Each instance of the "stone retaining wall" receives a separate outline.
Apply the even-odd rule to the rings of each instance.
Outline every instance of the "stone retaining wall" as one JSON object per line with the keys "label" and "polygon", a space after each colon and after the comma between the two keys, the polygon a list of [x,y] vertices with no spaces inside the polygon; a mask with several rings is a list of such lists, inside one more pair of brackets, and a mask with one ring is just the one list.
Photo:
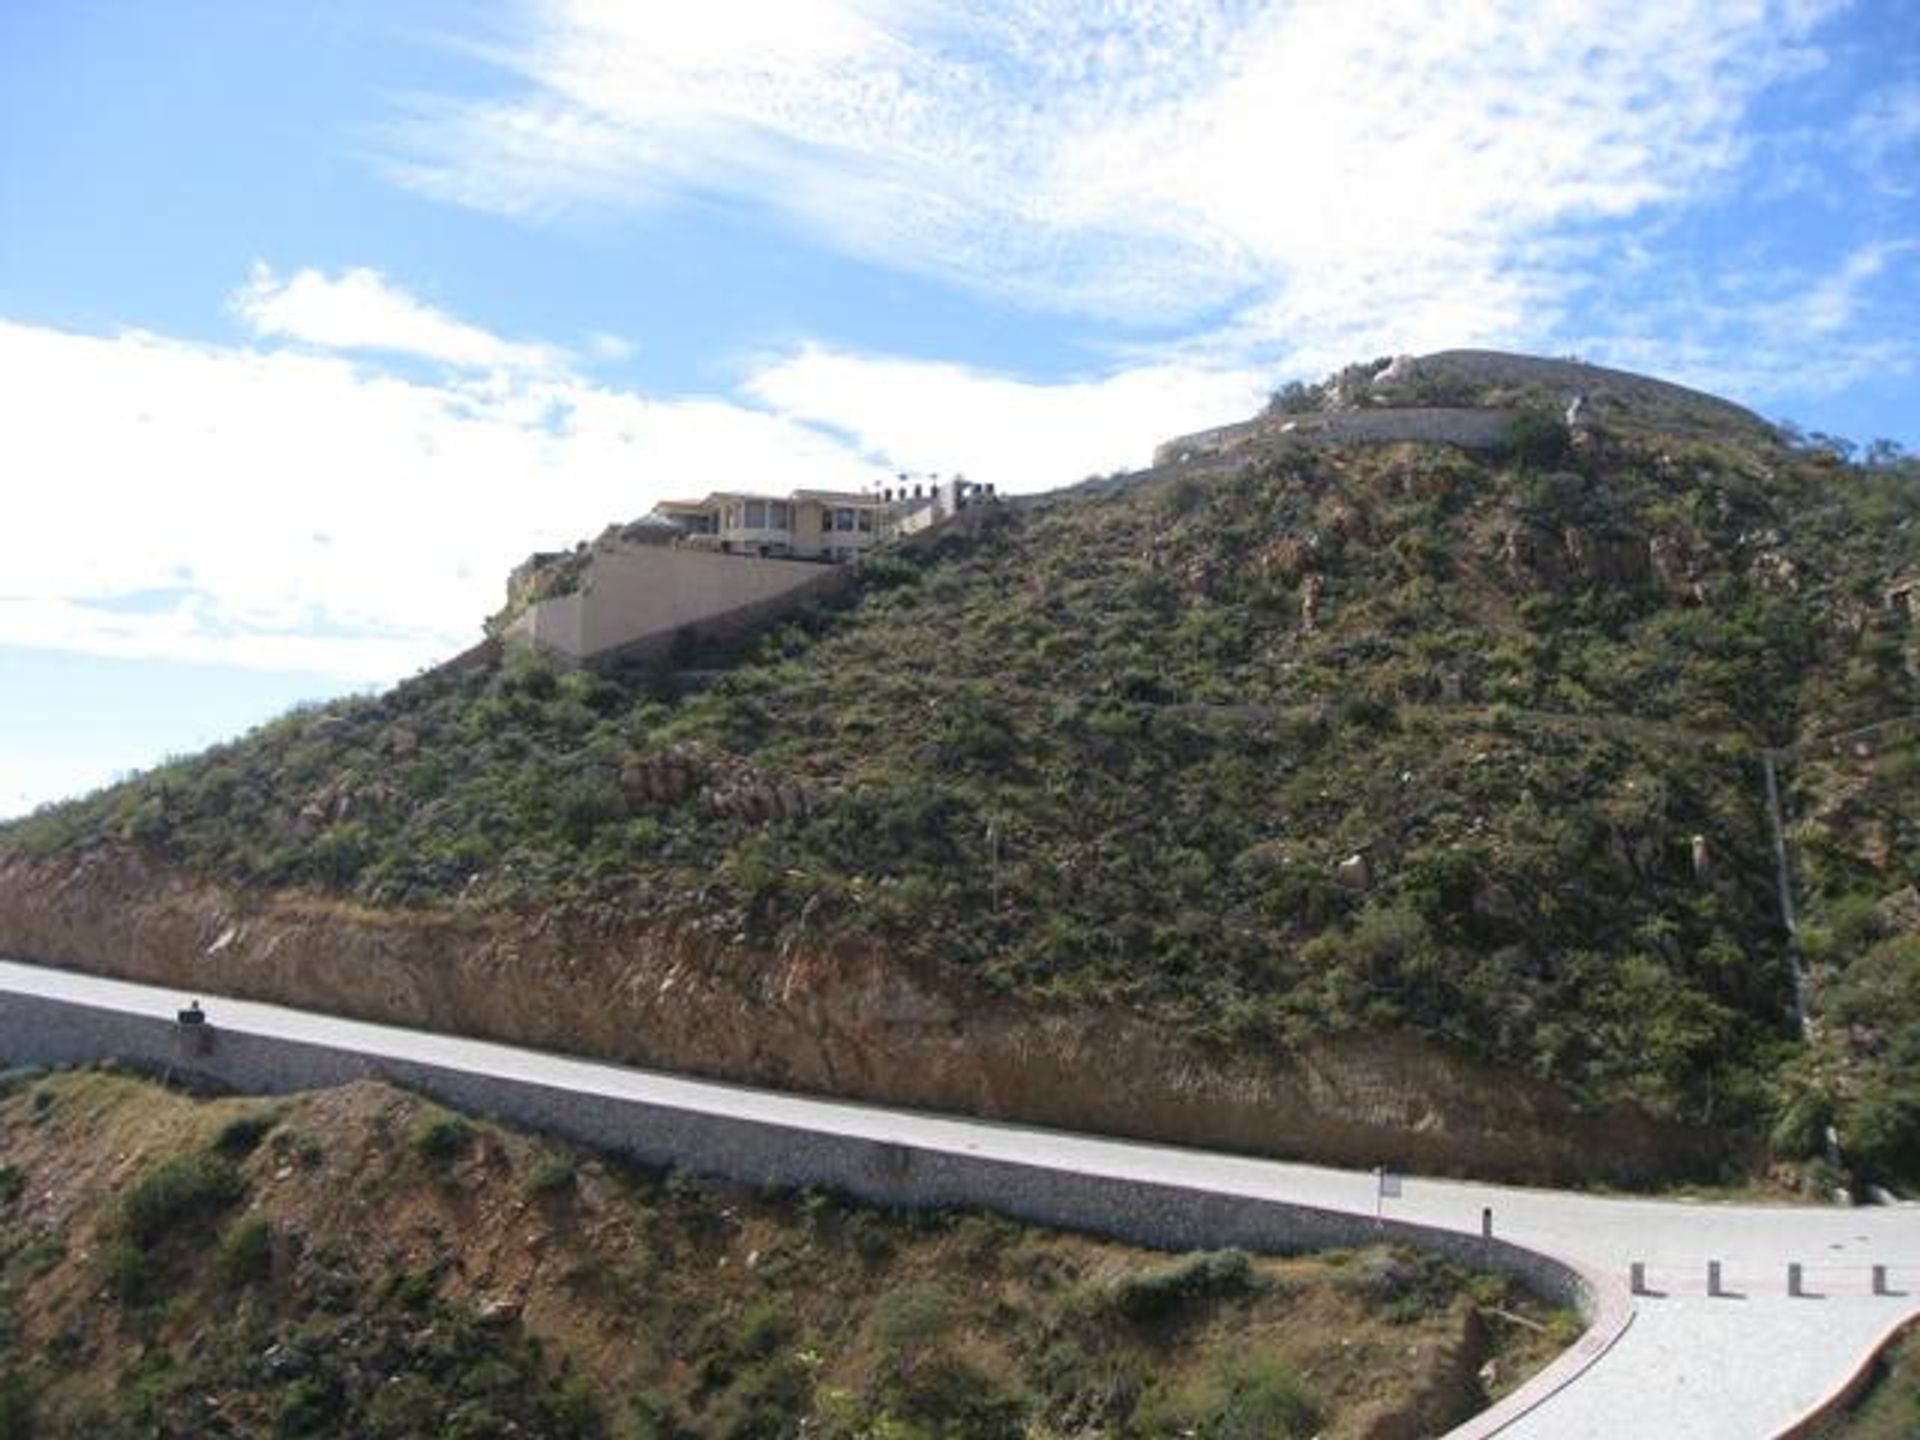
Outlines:
{"label": "stone retaining wall", "polygon": [[127,1012],[73,1001],[0,991],[0,1055],[11,1064],[72,1065],[112,1059],[167,1078],[252,1093],[281,1093],[377,1079],[404,1086],[451,1106],[631,1157],[649,1165],[678,1167],[767,1188],[830,1187],[874,1204],[913,1208],[986,1208],[1032,1223],[1103,1234],[1128,1242],[1173,1249],[1239,1247],[1282,1254],[1393,1242],[1440,1254],[1459,1263],[1512,1276],[1533,1292],[1585,1315],[1590,1328],[1575,1345],[1521,1389],[1449,1434],[1446,1440],[1479,1440],[1496,1434],[1582,1373],[1624,1333],[1633,1316],[1621,1286],[1564,1261],[1494,1238],[1249,1196],[1101,1175],[835,1133],[490,1075],[426,1060],[401,1059]]}
{"label": "stone retaining wall", "polygon": [[878,1204],[911,1207],[986,1207],[1037,1223],[1091,1231],[1146,1245],[1178,1249],[1235,1245],[1281,1253],[1391,1242],[1439,1252],[1462,1263],[1510,1274],[1554,1302],[1584,1309],[1591,1303],[1590,1286],[1570,1266],[1495,1239],[1259,1199],[1066,1171],[829,1133],[490,1076],[423,1060],[399,1060],[209,1026],[203,1029],[63,1000],[9,993],[0,997],[0,1052],[10,1064],[73,1065],[111,1058],[169,1078],[251,1093],[282,1093],[375,1078],[406,1086],[447,1104],[641,1160],[774,1188],[828,1186]]}

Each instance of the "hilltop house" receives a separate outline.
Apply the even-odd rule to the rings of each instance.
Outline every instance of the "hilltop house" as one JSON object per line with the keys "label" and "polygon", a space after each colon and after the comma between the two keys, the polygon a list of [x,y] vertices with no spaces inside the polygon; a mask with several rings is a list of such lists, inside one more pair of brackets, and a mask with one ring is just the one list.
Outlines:
{"label": "hilltop house", "polygon": [[862,493],[799,489],[783,497],[723,490],[696,501],[662,501],[647,518],[649,523],[674,534],[679,543],[689,548],[771,558],[854,560],[882,540],[920,530],[992,494],[992,489],[956,477],[948,481]]}
{"label": "hilltop house", "polygon": [[886,531],[892,506],[878,494],[801,490],[782,498],[745,492],[715,492],[698,501],[665,501],[656,506],[652,518],[675,527],[687,547],[767,557],[842,560],[854,559]]}
{"label": "hilltop house", "polygon": [[779,496],[733,491],[715,492],[698,501],[664,501],[638,523],[617,527],[574,551],[536,555],[509,578],[509,617],[500,624],[503,642],[531,646],[569,663],[663,653],[683,634],[721,636],[743,633],[789,612],[799,603],[853,583],[858,558],[881,542],[935,533],[951,524],[971,524],[994,495],[993,487],[955,477],[944,481],[891,487],[872,493],[802,490]]}

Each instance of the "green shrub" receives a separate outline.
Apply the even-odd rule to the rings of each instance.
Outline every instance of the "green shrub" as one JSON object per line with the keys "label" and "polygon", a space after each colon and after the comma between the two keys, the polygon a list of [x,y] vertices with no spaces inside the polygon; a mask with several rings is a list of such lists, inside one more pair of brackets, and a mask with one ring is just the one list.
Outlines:
{"label": "green shrub", "polygon": [[34,1065],[7,1066],[0,1070],[0,1098],[10,1095],[21,1089],[42,1079],[47,1073],[45,1067]]}
{"label": "green shrub", "polygon": [[244,1217],[231,1226],[223,1237],[216,1258],[216,1273],[223,1284],[236,1288],[268,1279],[272,1274],[274,1245],[273,1227],[267,1217],[255,1214]]}
{"label": "green shrub", "polygon": [[1843,1151],[1850,1163],[1870,1178],[1904,1178],[1920,1174],[1920,1085],[1908,1090],[1878,1089],[1854,1101],[1841,1114],[1839,1127]]}
{"label": "green shrub", "polygon": [[1008,1393],[999,1382],[959,1356],[942,1353],[932,1356],[908,1372],[892,1374],[880,1388],[881,1405],[888,1418],[904,1421],[930,1436],[966,1437],[970,1440],[1017,1440],[1029,1431],[1024,1423],[1027,1408],[1018,1396]]}
{"label": "green shrub", "polygon": [[538,1196],[553,1196],[571,1192],[577,1187],[577,1170],[572,1158],[563,1155],[549,1154],[538,1158],[528,1170],[526,1185],[529,1193]]}
{"label": "green shrub", "polygon": [[905,1368],[945,1337],[957,1321],[957,1304],[951,1292],[940,1286],[913,1285],[890,1291],[875,1304],[869,1322],[875,1339]]}
{"label": "green shrub", "polygon": [[147,1251],[138,1244],[125,1239],[110,1241],[99,1253],[99,1263],[102,1279],[109,1294],[124,1305],[142,1306],[157,1298],[161,1287],[161,1278]]}
{"label": "green shrub", "polygon": [[146,1172],[131,1185],[120,1207],[127,1237],[136,1245],[149,1248],[163,1243],[169,1235],[203,1223],[244,1198],[247,1187],[243,1176],[229,1160],[209,1152],[173,1158]]}
{"label": "green shrub", "polygon": [[1547,410],[1526,410],[1518,414],[1508,423],[1503,439],[1504,452],[1519,464],[1532,468],[1548,468],[1562,463],[1570,453],[1572,436],[1563,418]]}
{"label": "green shrub", "polygon": [[1108,1285],[1105,1298],[1116,1311],[1132,1321],[1144,1323],[1166,1319],[1195,1301],[1242,1293],[1252,1287],[1254,1276],[1250,1259],[1244,1251],[1233,1249],[1210,1252],[1196,1252],[1163,1265],[1123,1275]]}
{"label": "green shrub", "polygon": [[420,1156],[437,1165],[448,1164],[466,1155],[475,1139],[475,1131],[470,1123],[456,1116],[438,1115],[424,1120],[414,1132],[413,1147]]}
{"label": "green shrub", "polygon": [[[276,1409],[275,1422],[277,1433],[288,1440],[310,1436],[330,1436],[339,1434],[339,1422],[348,1408],[348,1399],[340,1382],[330,1375],[297,1379],[281,1396]],[[453,1435],[451,1415],[444,1434]]]}
{"label": "green shrub", "polygon": [[1322,1408],[1300,1377],[1284,1363],[1269,1357],[1253,1355],[1220,1363],[1209,1377],[1176,1390],[1155,1392],[1142,1402],[1131,1430],[1142,1437],[1189,1437],[1193,1440],[1303,1440],[1318,1433],[1323,1417]]}
{"label": "green shrub", "polygon": [[34,1279],[46,1274],[67,1257],[66,1243],[56,1235],[41,1234],[28,1241],[15,1255],[13,1262],[27,1278]]}
{"label": "green shrub", "polygon": [[33,1440],[38,1432],[36,1420],[37,1407],[34,1390],[26,1376],[11,1366],[0,1371],[0,1440]]}
{"label": "green shrub", "polygon": [[212,1148],[219,1153],[237,1160],[251,1154],[259,1144],[280,1122],[279,1111],[268,1109],[237,1116],[225,1123],[214,1137]]}

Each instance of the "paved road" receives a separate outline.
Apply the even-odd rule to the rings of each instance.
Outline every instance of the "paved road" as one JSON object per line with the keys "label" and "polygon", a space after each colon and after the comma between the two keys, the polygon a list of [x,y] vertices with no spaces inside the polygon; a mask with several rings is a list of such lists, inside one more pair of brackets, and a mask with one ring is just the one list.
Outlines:
{"label": "paved road", "polygon": [[[1843,1381],[1895,1323],[1920,1312],[1920,1208],[1762,1207],[1617,1198],[1408,1177],[1397,1197],[1380,1202],[1374,1175],[796,1096],[618,1067],[500,1045],[203,995],[211,1021],[223,1030],[326,1045],[377,1058],[418,1061],[569,1090],[1023,1164],[1262,1197],[1371,1216],[1379,1205],[1390,1217],[1472,1232],[1490,1206],[1497,1234],[1625,1281],[1631,1262],[1643,1261],[1652,1295],[1637,1298],[1625,1333],[1573,1382],[1496,1430],[1506,1440],[1770,1440]],[[171,991],[0,961],[0,993],[30,994],[142,1015],[170,1014],[180,998]],[[1808,1299],[1786,1294],[1787,1263],[1804,1264]],[[1722,1261],[1724,1297],[1707,1295],[1707,1260]],[[1872,1265],[1886,1265],[1893,1296],[1871,1294]],[[1485,1421],[1457,1434],[1494,1434]]]}

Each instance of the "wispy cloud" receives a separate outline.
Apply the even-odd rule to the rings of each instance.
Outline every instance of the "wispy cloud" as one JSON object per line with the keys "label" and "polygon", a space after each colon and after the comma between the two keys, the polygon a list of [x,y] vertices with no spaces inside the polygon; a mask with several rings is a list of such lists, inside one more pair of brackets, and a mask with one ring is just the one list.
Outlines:
{"label": "wispy cloud", "polygon": [[996,483],[1003,491],[1028,491],[1070,484],[1092,474],[1143,466],[1157,443],[1180,433],[1247,416],[1263,402],[1267,387],[1263,372],[1170,364],[1146,365],[1095,378],[1050,383],[1024,381],[960,366],[808,347],[760,368],[747,382],[747,392],[785,418],[844,434],[890,469],[962,474]]}
{"label": "wispy cloud", "polygon": [[334,277],[307,267],[283,279],[264,263],[256,263],[246,284],[232,295],[232,308],[258,336],[293,340],[326,349],[410,355],[465,369],[554,370],[565,362],[565,353],[547,345],[511,342],[422,302],[371,268],[351,268]]}
{"label": "wispy cloud", "polygon": [[1864,98],[1844,131],[1848,152],[1877,188],[1889,196],[1905,199],[1920,193],[1920,81],[1883,87]]}
{"label": "wispy cloud", "polygon": [[1777,410],[1783,402],[1827,396],[1864,380],[1912,375],[1920,368],[1920,346],[1891,312],[1886,297],[1910,294],[1919,275],[1920,240],[1861,244],[1824,267],[1772,264],[1725,270],[1683,286],[1644,276],[1607,294],[1603,308],[1610,328],[1575,338],[1574,348],[1610,363],[1652,371],[1668,378]]}
{"label": "wispy cloud", "polygon": [[148,334],[84,335],[0,321],[0,386],[10,418],[0,430],[0,473],[33,479],[10,493],[8,523],[0,532],[0,642],[126,656],[194,659],[326,673],[357,681],[395,678],[468,645],[501,597],[505,571],[533,548],[556,548],[642,513],[670,491],[707,488],[717,474],[788,485],[847,486],[884,473],[868,456],[800,422],[721,398],[659,399],[601,386],[567,372],[418,379],[366,361],[292,349],[213,346]]}
{"label": "wispy cloud", "polygon": [[773,206],[837,247],[1031,304],[1129,320],[1194,322],[1227,309],[1236,317],[1218,338],[1325,356],[1359,334],[1478,341],[1543,331],[1541,318],[1594,261],[1589,226],[1658,210],[1739,163],[1741,114],[1757,91],[1810,63],[1807,35],[1834,3],[1489,0],[1470,8],[1435,0],[1270,6],[1171,0],[1086,9],[1015,0],[964,6],[931,0],[801,1],[771,9],[734,0],[668,11],[595,0],[548,0],[525,47],[502,59],[520,74],[519,92],[503,99],[444,105],[399,133],[392,166],[403,182],[469,205],[533,216],[580,204],[636,204],[712,192]]}
{"label": "wispy cloud", "polygon": [[[28,476],[0,533],[0,642],[120,657],[208,661],[375,681],[391,679],[464,648],[500,600],[505,572],[534,548],[564,548],[677,492],[703,492],[721,479],[771,490],[877,484],[899,470],[961,471],[1010,491],[1070,484],[1093,472],[1139,465],[1168,434],[1247,414],[1264,390],[1261,373],[1177,362],[1140,366],[1069,382],[1027,382],[965,368],[806,346],[758,361],[735,396],[654,397],[599,383],[559,364],[508,365],[484,330],[423,306],[383,278],[361,283],[257,279],[248,292],[303,297],[264,332],[303,343],[215,346],[145,333],[88,336],[0,320],[0,385],[12,418],[0,431],[0,473]],[[308,325],[302,309],[340,291],[378,295],[352,325]],[[383,362],[373,351],[438,359],[457,368],[425,376]],[[548,358],[562,352],[537,343],[512,348]]]}

